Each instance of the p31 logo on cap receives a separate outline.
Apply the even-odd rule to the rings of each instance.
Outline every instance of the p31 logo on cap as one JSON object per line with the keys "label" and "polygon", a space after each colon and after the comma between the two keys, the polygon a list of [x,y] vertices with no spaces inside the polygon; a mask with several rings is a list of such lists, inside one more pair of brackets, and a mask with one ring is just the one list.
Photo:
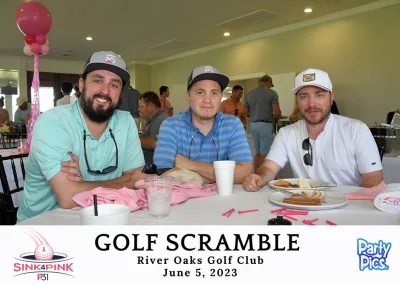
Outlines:
{"label": "p31 logo on cap", "polygon": [[303,75],[303,82],[307,82],[314,81],[315,79],[315,73],[311,73],[313,74],[307,74]]}
{"label": "p31 logo on cap", "polygon": [[115,64],[115,57],[116,56],[112,55],[107,54],[106,59],[106,63]]}
{"label": "p31 logo on cap", "polygon": [[205,67],[205,72],[209,73],[209,72],[213,73],[214,71],[212,67]]}

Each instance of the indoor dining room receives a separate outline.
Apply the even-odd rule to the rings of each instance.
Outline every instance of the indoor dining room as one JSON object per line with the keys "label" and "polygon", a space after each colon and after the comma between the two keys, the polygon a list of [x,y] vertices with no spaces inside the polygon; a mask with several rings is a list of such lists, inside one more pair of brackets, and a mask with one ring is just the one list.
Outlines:
{"label": "indoor dining room", "polygon": [[[400,43],[396,27],[400,26],[400,0],[313,1],[305,0],[272,1],[248,0],[190,2],[181,0],[129,1],[86,1],[70,0],[67,5],[59,1],[23,1],[3,0],[0,18],[4,40],[0,42],[0,225],[32,226],[39,225],[340,225],[400,225],[400,99],[398,87]],[[25,3],[44,19],[29,15]],[[268,139],[259,137],[268,132]]]}

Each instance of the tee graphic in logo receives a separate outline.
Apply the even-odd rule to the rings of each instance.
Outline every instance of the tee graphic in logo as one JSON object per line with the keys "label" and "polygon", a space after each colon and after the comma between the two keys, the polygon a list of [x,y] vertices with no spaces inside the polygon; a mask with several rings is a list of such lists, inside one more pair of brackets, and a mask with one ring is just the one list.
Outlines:
{"label": "tee graphic in logo", "polygon": [[74,272],[72,259],[65,254],[64,253],[56,252],[48,241],[39,233],[31,229],[26,233],[33,241],[35,244],[35,248],[33,252],[22,253],[19,257],[15,258],[15,261],[13,265],[14,277],[24,275],[26,276],[35,275],[36,280],[48,280],[52,277],[48,275],[55,274],[69,276],[73,276],[72,273]]}

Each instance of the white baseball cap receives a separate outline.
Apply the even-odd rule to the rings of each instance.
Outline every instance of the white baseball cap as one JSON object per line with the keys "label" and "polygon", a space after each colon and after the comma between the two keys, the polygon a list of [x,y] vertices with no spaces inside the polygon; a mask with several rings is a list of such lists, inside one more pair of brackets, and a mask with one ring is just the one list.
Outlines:
{"label": "white baseball cap", "polygon": [[324,71],[317,69],[307,69],[296,76],[295,81],[295,87],[292,91],[292,95],[297,95],[298,91],[302,88],[308,86],[314,86],[319,87],[328,91],[332,92],[332,84],[328,74]]}

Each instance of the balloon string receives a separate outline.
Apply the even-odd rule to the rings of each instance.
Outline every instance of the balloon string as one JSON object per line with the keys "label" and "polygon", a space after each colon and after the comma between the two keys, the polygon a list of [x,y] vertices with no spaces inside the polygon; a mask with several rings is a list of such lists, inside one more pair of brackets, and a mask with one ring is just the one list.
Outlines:
{"label": "balloon string", "polygon": [[39,84],[40,86],[39,77],[39,55],[35,54],[34,57],[34,74],[32,84],[33,92],[33,96],[31,96],[32,100],[31,101],[31,114],[28,122],[27,133],[27,140],[23,146],[22,150],[20,151],[23,153],[29,153],[31,144],[33,127],[40,113],[39,94]]}

